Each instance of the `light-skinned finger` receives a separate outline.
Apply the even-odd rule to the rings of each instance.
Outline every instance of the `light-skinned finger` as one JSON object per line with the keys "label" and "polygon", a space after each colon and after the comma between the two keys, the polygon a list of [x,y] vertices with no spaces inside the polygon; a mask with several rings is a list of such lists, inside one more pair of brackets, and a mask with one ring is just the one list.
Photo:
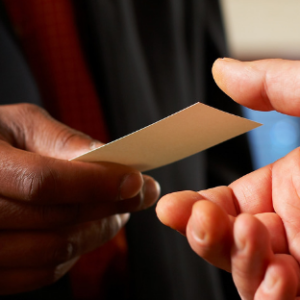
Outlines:
{"label": "light-skinned finger", "polygon": [[231,253],[232,275],[236,286],[242,298],[242,299],[249,300],[254,298],[255,293],[262,281],[267,267],[274,255],[271,249],[271,244],[267,230],[259,220],[250,214],[241,214],[236,219],[233,230],[233,235],[234,245]]}
{"label": "light-skinned finger", "polygon": [[192,210],[192,214],[189,220],[186,231],[188,241],[193,250],[201,257],[217,267],[229,271],[231,270],[230,263],[230,253],[232,246],[232,230],[233,216],[232,218],[220,207],[216,204],[206,200],[195,203]]}
{"label": "light-skinned finger", "polygon": [[264,167],[254,171],[238,179],[229,185],[229,187],[232,191],[235,201],[237,213],[249,213],[253,214],[269,212],[274,212],[273,204],[272,191],[273,193],[272,184],[272,169],[273,165],[271,164]]}
{"label": "light-skinned finger", "polygon": [[204,199],[199,193],[192,191],[183,191],[179,192],[176,192],[168,194],[162,197],[159,201],[156,207],[156,212],[159,219],[162,223],[183,234],[185,234],[188,221],[191,215],[193,206],[196,202]]}
{"label": "light-skinned finger", "polygon": [[300,62],[280,59],[269,59],[247,62],[243,62],[236,60],[226,58],[224,59],[218,59],[214,64],[212,70],[214,78],[219,87],[234,100],[240,104],[252,109],[266,111],[273,110],[286,114],[296,116],[300,116],[300,89],[298,84],[300,77]]}
{"label": "light-skinned finger", "polygon": [[283,222],[287,238],[290,253],[300,262],[300,252],[299,254],[300,240],[299,232],[300,228],[300,221],[299,217],[300,209],[299,201],[300,189],[300,148],[297,148],[273,164],[272,173],[273,195],[273,201],[274,209],[278,215],[279,215]]}
{"label": "light-skinned finger", "polygon": [[299,287],[299,266],[293,257],[289,255],[282,255],[275,255],[273,260],[268,264],[266,272],[264,278],[255,295],[254,300],[266,300],[270,299],[275,300],[295,300]]}
{"label": "light-skinned finger", "polygon": [[256,214],[255,217],[260,220],[263,225],[267,228],[270,238],[271,242],[272,250],[275,254],[284,253],[289,253],[288,243],[287,241],[285,229],[282,220],[278,214],[274,213],[264,213],[260,214]]}

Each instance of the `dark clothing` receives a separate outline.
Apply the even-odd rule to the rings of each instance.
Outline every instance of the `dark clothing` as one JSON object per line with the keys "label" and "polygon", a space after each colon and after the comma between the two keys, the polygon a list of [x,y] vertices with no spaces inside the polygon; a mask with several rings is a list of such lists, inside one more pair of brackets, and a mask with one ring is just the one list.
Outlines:
{"label": "dark clothing", "polygon": [[[78,14],[78,26],[82,39],[82,44],[97,88],[99,93],[112,139],[122,136],[152,123],[168,115],[199,101],[233,113],[239,113],[238,107],[220,91],[213,82],[210,70],[213,61],[218,57],[226,55],[226,50],[218,2],[213,0],[113,0],[86,0],[75,2]],[[228,275],[221,272],[205,262],[192,251],[184,237],[161,224],[158,220],[153,208],[139,213],[133,214],[126,228],[129,247],[131,274],[130,275],[130,299],[139,300],[208,300],[239,299]],[[252,170],[245,135],[224,143],[209,150],[165,167],[150,172],[161,184],[162,194],[185,189],[198,190],[217,185],[226,184]],[[2,104],[7,103],[28,102],[43,105],[34,79],[10,31],[8,22],[3,22],[0,26],[0,100]],[[3,297],[3,299],[72,299],[66,277],[54,285],[28,294]],[[113,291],[108,299],[118,299]]]}

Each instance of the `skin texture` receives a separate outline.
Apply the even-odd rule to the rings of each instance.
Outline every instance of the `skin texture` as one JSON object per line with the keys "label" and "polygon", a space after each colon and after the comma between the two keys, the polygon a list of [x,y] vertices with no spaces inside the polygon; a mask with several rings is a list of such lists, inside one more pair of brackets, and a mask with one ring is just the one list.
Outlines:
{"label": "skin texture", "polygon": [[136,170],[125,166],[109,163],[93,163],[71,162],[67,160],[102,144],[101,143],[54,120],[43,110],[34,105],[19,104],[0,107],[0,265],[0,294],[18,293],[33,290],[56,281],[70,269],[82,254],[93,250],[112,238],[124,225],[129,217],[129,213],[147,208],[155,202],[159,195],[159,184],[148,176],[144,176]]}
{"label": "skin texture", "polygon": [[[235,283],[242,299],[272,299],[281,300],[300,299],[300,271],[299,267],[300,259],[300,149],[298,148],[274,163],[244,176],[228,186],[222,186],[198,192],[190,191],[184,191],[170,194],[163,197],[157,205],[157,213],[160,220],[165,224],[187,236],[187,240],[192,248],[197,254],[216,266],[231,272]],[[226,58],[217,60],[213,67],[213,75],[218,86],[234,100],[239,103],[252,109],[264,111],[275,110],[285,114],[300,116],[300,62],[275,59],[249,62],[242,62]]]}

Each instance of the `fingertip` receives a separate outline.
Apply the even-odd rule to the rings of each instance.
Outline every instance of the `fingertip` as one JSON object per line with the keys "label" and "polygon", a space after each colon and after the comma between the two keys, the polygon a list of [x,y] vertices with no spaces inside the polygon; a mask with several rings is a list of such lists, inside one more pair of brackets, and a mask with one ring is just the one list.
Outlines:
{"label": "fingertip", "polygon": [[276,255],[273,260],[268,266],[263,280],[255,296],[255,299],[261,299],[265,298],[277,300],[284,299],[288,300],[289,299],[294,300],[296,296],[298,288],[298,266],[296,261],[289,255]]}
{"label": "fingertip", "polygon": [[226,232],[229,227],[229,218],[225,211],[220,207],[216,204],[212,202],[207,200],[197,202],[193,205],[191,217],[189,223],[189,227],[192,233],[195,238],[201,240],[203,244],[211,245],[218,241],[224,237],[224,232]]}
{"label": "fingertip", "polygon": [[194,203],[203,199],[203,197],[196,192],[192,191],[182,191],[180,192],[176,192],[168,194],[162,197],[159,201],[156,207],[156,212],[159,219],[162,223],[181,233],[185,234],[186,225],[191,215],[192,209]]}
{"label": "fingertip", "polygon": [[187,226],[187,237],[190,245],[195,252],[204,259],[216,266],[225,270],[230,271],[230,251],[232,244],[232,228],[230,219],[224,210],[216,204],[206,200],[198,202],[193,206],[192,215]]}
{"label": "fingertip", "polygon": [[143,183],[142,191],[144,200],[143,207],[146,208],[153,205],[158,199],[160,194],[161,190],[159,183],[151,177],[146,175],[143,175],[144,185]]}
{"label": "fingertip", "polygon": [[143,200],[142,207],[146,208],[154,204],[157,200],[160,194],[160,186],[158,182],[151,177],[146,175],[143,175],[139,172],[131,172],[133,173],[126,174],[121,182],[119,196],[119,200],[123,200],[133,198],[141,192],[141,199]]}
{"label": "fingertip", "polygon": [[242,251],[246,250],[251,253],[256,250],[256,246],[257,247],[265,241],[267,246],[269,246],[268,242],[269,236],[263,224],[256,218],[252,215],[247,213],[243,213],[238,216],[235,221],[233,229],[233,234],[235,245],[238,251]]}
{"label": "fingertip", "polygon": [[172,225],[172,219],[170,219],[170,213],[173,209],[173,194],[175,193],[169,193],[171,194],[164,195],[158,202],[155,209],[158,219],[165,225],[170,227],[174,229]]}
{"label": "fingertip", "polygon": [[[136,172],[130,174],[130,178],[127,178],[128,182],[123,183],[121,190],[122,196],[119,196],[118,200],[123,200],[121,201],[117,201],[116,205],[117,205],[120,210],[118,210],[124,212],[127,211],[132,212],[146,209],[153,205],[157,200],[159,196],[160,192],[160,187],[159,183],[149,176],[141,174],[141,181],[136,176]],[[132,174],[135,174],[133,177]]]}
{"label": "fingertip", "polygon": [[226,88],[226,87],[223,74],[223,67],[224,59],[219,58],[213,63],[212,70],[212,75],[215,82],[219,87],[219,88],[225,92]]}
{"label": "fingertip", "polygon": [[155,209],[157,216],[162,223],[166,223],[164,221],[165,213],[167,210],[167,206],[169,202],[170,194],[168,194],[164,196],[158,201],[156,206]]}
{"label": "fingertip", "polygon": [[144,182],[143,175],[139,172],[135,171],[125,175],[121,181],[121,183],[119,189],[119,200],[129,199],[135,197],[141,190],[143,186]]}
{"label": "fingertip", "polygon": [[227,94],[228,94],[227,89],[227,83],[228,75],[230,74],[227,73],[228,68],[232,68],[239,63],[239,61],[234,59],[225,57],[226,58],[218,58],[214,63],[212,67],[212,74],[216,84],[218,85],[221,90]]}
{"label": "fingertip", "polygon": [[233,230],[233,245],[231,253],[231,262],[233,279],[237,287],[242,298],[249,299],[256,299],[254,296],[257,290],[260,285],[268,264],[274,257],[271,247],[271,245],[267,230],[261,222],[253,216],[249,214],[241,214],[236,219]]}
{"label": "fingertip", "polygon": [[172,198],[173,193],[165,195],[157,202],[155,209],[158,218],[163,224],[172,228],[174,228],[171,226],[172,222],[170,219],[170,214],[169,216],[170,208],[172,209],[173,204],[172,199],[173,201],[173,196]]}
{"label": "fingertip", "polygon": [[112,229],[112,231],[109,237],[109,239],[110,239],[118,233],[120,229],[124,227],[124,226],[128,221],[130,217],[130,213],[125,213],[121,214],[116,214],[112,216],[109,217],[111,223],[110,225]]}

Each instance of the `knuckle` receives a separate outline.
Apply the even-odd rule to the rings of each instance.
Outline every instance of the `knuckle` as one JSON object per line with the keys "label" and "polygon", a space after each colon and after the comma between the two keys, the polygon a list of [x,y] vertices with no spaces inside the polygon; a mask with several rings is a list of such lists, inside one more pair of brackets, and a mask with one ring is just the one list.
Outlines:
{"label": "knuckle", "polygon": [[24,103],[18,103],[20,104],[5,105],[1,106],[0,113],[0,132],[3,139],[8,141],[14,146],[21,149],[26,149],[27,141],[29,136],[33,136],[35,131],[35,126],[34,126],[28,126],[29,122],[32,125],[32,122],[36,122],[39,116],[50,117],[48,113],[43,109],[34,104]]}
{"label": "knuckle", "polygon": [[51,199],[51,195],[56,189],[56,177],[50,168],[44,166],[42,167],[28,168],[24,169],[18,178],[19,182],[19,186],[24,200],[31,202],[47,202]]}
{"label": "knuckle", "polygon": [[81,132],[71,128],[67,127],[63,127],[60,132],[58,141],[59,139],[60,145],[59,143],[60,148],[64,148],[65,147],[69,145],[67,144],[72,144],[73,141],[78,139],[79,138],[85,138],[90,140],[91,142],[93,139],[91,137]]}
{"label": "knuckle", "polygon": [[41,114],[48,115],[48,114],[45,110],[38,106],[34,104],[28,103],[21,103],[16,105],[22,113],[26,113],[27,117],[28,115],[37,114]]}

